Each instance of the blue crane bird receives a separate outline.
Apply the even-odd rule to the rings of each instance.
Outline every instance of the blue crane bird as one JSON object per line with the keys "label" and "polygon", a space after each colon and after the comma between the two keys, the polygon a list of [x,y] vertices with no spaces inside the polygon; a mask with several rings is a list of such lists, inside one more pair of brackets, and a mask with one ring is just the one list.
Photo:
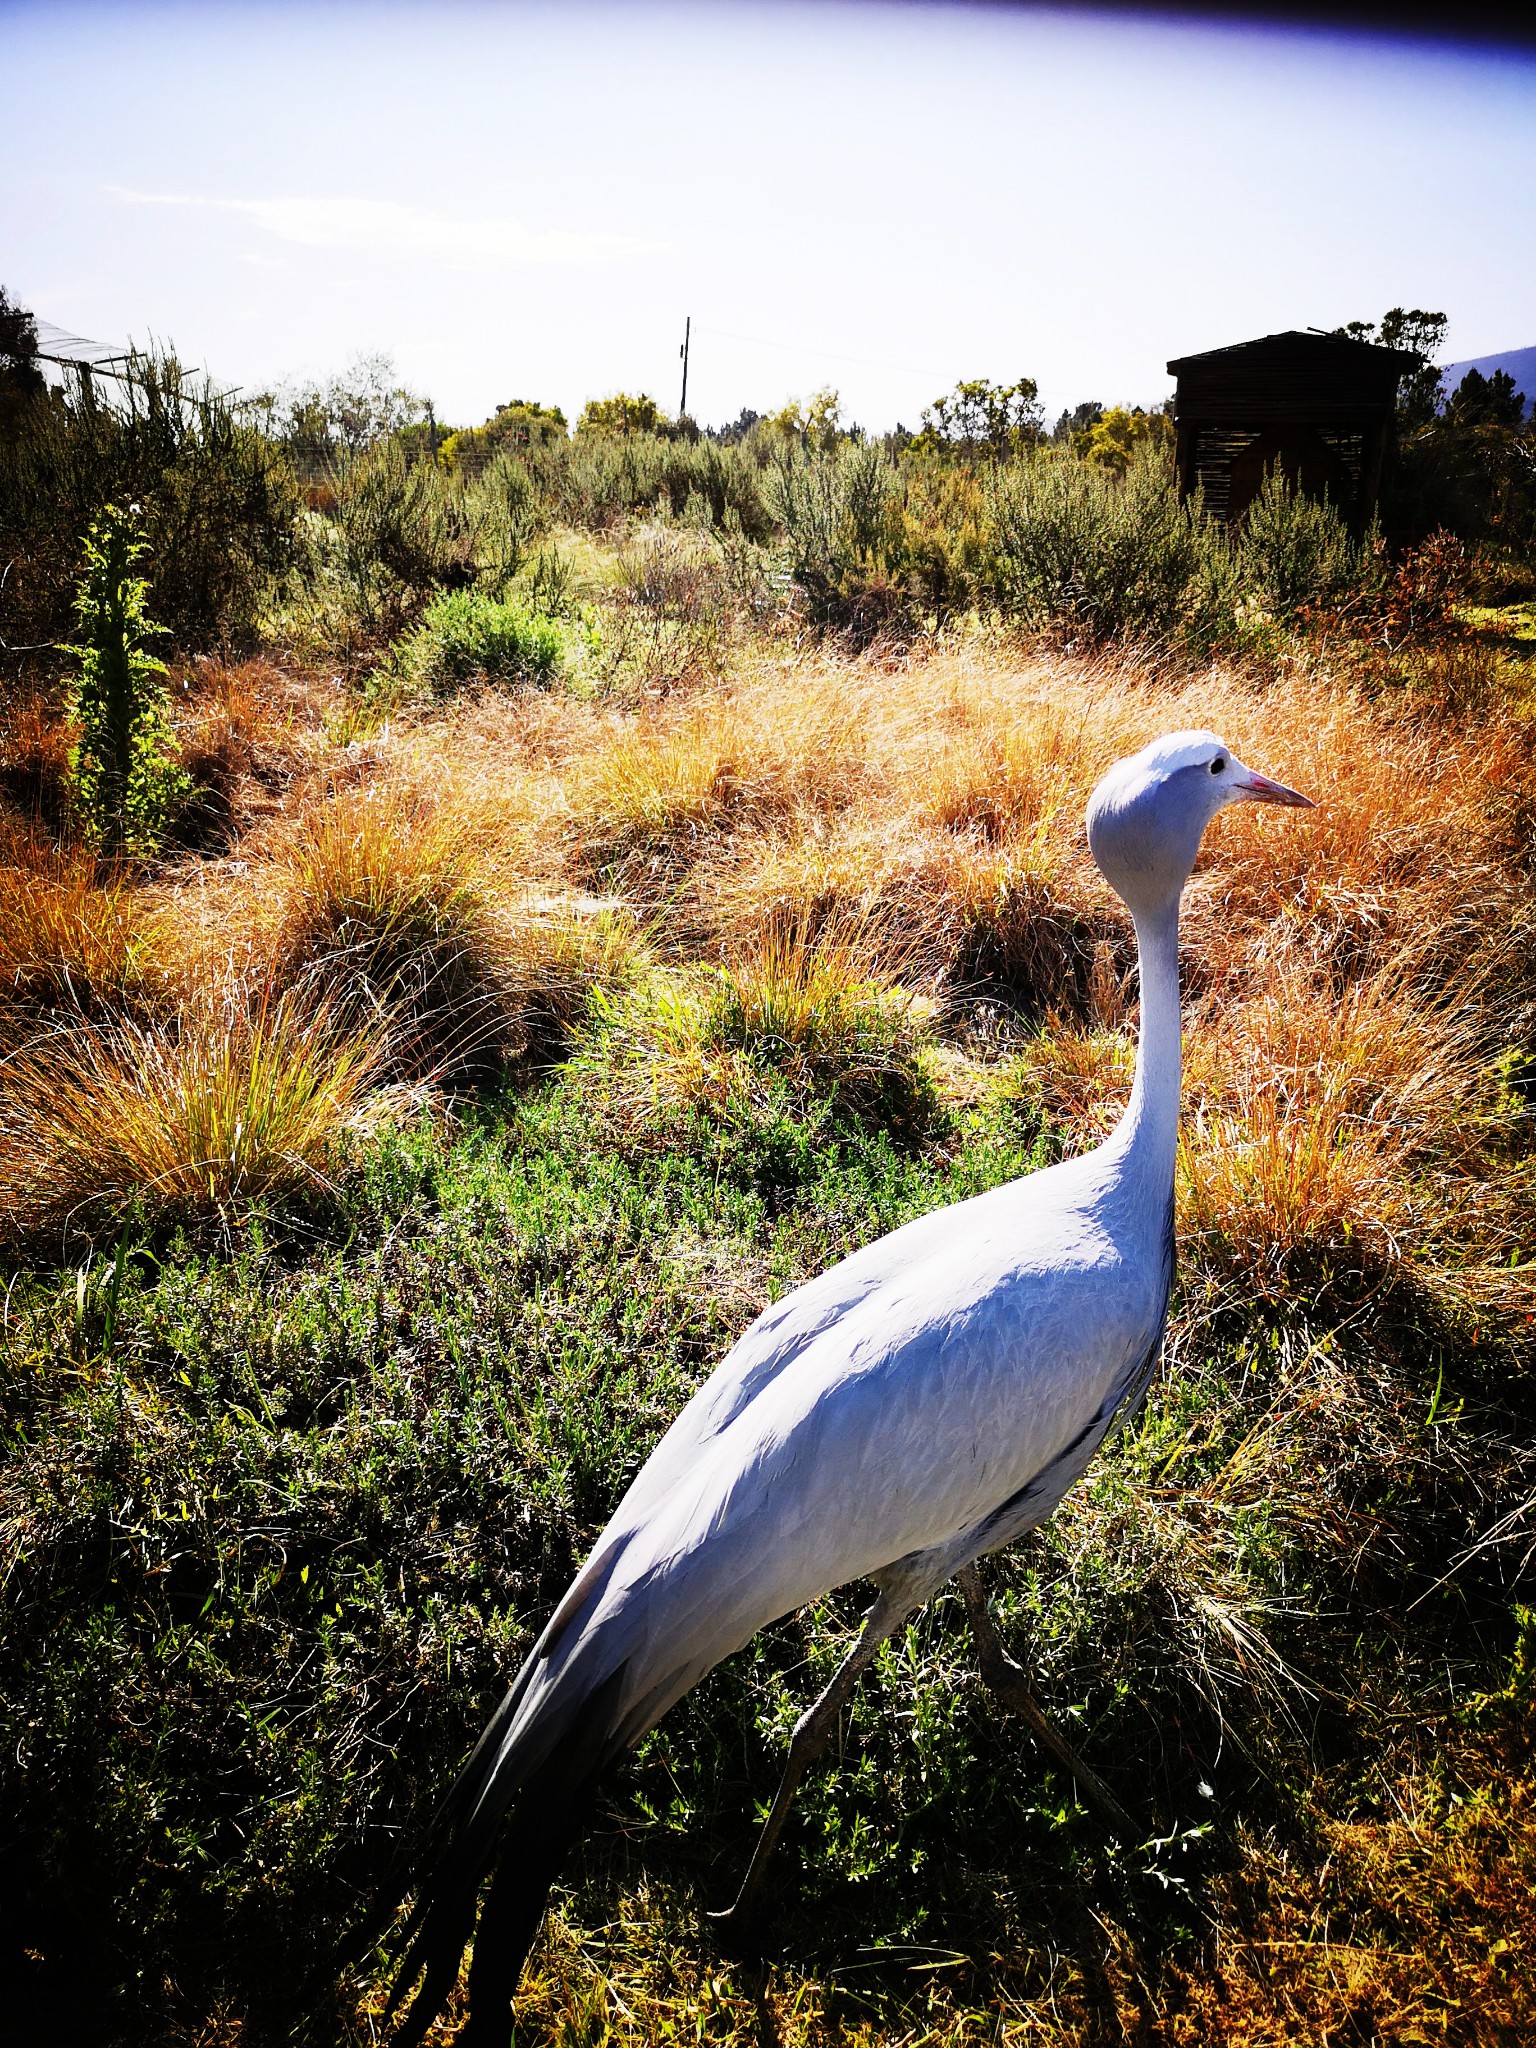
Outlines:
{"label": "blue crane bird", "polygon": [[1116,1130],[1099,1148],[905,1224],[765,1310],[685,1407],[632,1484],[530,1654],[432,1824],[389,2012],[423,1978],[400,2030],[402,2048],[418,2042],[448,1996],[473,1931],[466,2047],[506,2042],[516,1985],[562,1859],[584,1821],[597,1778],[708,1672],[764,1626],[856,1578],[877,1589],[854,1648],[794,1730],[782,1780],[732,1913],[741,1915],[754,1899],[798,1785],[879,1645],[958,1574],[987,1680],[1017,1707],[1117,1825],[1128,1825],[1104,1787],[1043,1718],[993,1628],[974,1563],[1042,1523],[1145,1392],[1159,1354],[1174,1266],[1173,1194],[1181,1077],[1178,929],[1180,898],[1210,819],[1234,800],[1309,807],[1310,800],[1246,768],[1213,732],[1166,735],[1111,767],[1092,794],[1086,819],[1093,857],[1132,913],[1138,945],[1142,1017],[1133,1092]]}

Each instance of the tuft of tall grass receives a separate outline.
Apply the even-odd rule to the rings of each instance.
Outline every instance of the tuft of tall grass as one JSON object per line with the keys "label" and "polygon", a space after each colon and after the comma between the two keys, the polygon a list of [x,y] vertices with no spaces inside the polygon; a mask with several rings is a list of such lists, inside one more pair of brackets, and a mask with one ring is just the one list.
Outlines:
{"label": "tuft of tall grass", "polygon": [[135,1005],[144,997],[150,941],[148,922],[126,872],[100,868],[93,855],[76,850],[56,850],[44,840],[12,840],[0,872],[0,1012],[13,1012],[6,1028],[49,1011],[80,1019]]}
{"label": "tuft of tall grass", "polygon": [[919,1056],[931,1026],[933,1006],[897,985],[879,959],[882,947],[869,927],[843,917],[819,920],[791,912],[710,969],[654,973],[616,1001],[599,996],[594,1007],[595,1030],[572,1064],[591,1081],[611,1080],[608,1092],[638,1121],[680,1105],[732,1116],[786,1103],[803,1110],[819,1100],[839,1116],[880,1117],[897,1126],[910,1123],[930,1094]]}
{"label": "tuft of tall grass", "polygon": [[0,1209],[8,1236],[25,1238],[92,1226],[133,1209],[148,1221],[234,1221],[264,1201],[328,1187],[340,1142],[357,1124],[365,1093],[381,1072],[382,1032],[343,1027],[341,1010],[294,991],[246,1006],[230,1001],[184,1011],[173,1025],[151,1026],[128,1020],[60,1029],[33,1038],[5,1060],[0,1095]]}
{"label": "tuft of tall grass", "polygon": [[636,981],[648,959],[645,933],[623,906],[601,901],[525,901],[499,918],[500,968],[510,1020],[508,1050],[535,1069],[549,1067],[571,1050],[595,1000],[615,999]]}
{"label": "tuft of tall grass", "polygon": [[65,834],[70,813],[72,730],[59,711],[41,692],[30,691],[5,704],[0,713],[0,791],[26,823],[57,840]]}
{"label": "tuft of tall grass", "polygon": [[751,823],[762,825],[825,814],[846,802],[860,778],[864,750],[856,710],[828,694],[808,692],[800,700],[696,697],[679,712],[645,716],[604,735],[604,743],[580,760],[569,780],[579,856],[591,870],[616,869],[635,882],[656,865],[665,873],[701,853],[712,836]]}
{"label": "tuft of tall grass", "polygon": [[1293,962],[1278,966],[1268,990],[1224,1012],[1211,1000],[1192,1046],[1189,1113],[1180,1170],[1181,1205],[1199,1262],[1246,1298],[1282,1303],[1321,1279],[1361,1294],[1387,1282],[1454,1306],[1473,1267],[1505,1259],[1518,1240],[1488,1198],[1497,1154],[1520,1140],[1524,1111],[1498,1084],[1497,1028],[1487,1000],[1496,986],[1497,964],[1484,961],[1471,987],[1426,996],[1411,948],[1400,946],[1396,955],[1342,991]]}
{"label": "tuft of tall grass", "polygon": [[282,984],[321,993],[384,1025],[399,1069],[417,1074],[449,1072],[484,1061],[499,1042],[505,1026],[496,929],[484,881],[470,850],[468,821],[416,789],[382,781],[339,791],[303,814],[278,856],[273,969]]}

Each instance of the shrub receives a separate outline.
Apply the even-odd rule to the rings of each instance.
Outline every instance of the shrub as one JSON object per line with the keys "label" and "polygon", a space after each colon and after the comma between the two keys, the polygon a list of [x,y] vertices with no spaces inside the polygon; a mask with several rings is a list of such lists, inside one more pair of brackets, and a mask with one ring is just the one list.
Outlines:
{"label": "shrub", "polygon": [[258,400],[269,428],[280,440],[308,482],[337,463],[355,457],[384,440],[409,433],[426,408],[427,400],[399,384],[393,359],[383,351],[360,351],[342,372],[324,380],[286,385]]}
{"label": "shrub", "polygon": [[1041,413],[1036,380],[1024,376],[1014,385],[1000,386],[985,378],[960,381],[952,393],[938,399],[923,411],[923,433],[918,439],[919,446],[974,459],[983,455],[999,462],[1039,441],[1041,434]]}
{"label": "shrub", "polygon": [[484,467],[468,500],[474,517],[478,565],[492,588],[500,586],[523,569],[530,547],[548,526],[548,511],[524,461],[511,451],[503,451]]}
{"label": "shrub", "polygon": [[131,572],[147,552],[135,515],[108,505],[85,538],[85,569],[74,604],[80,644],[64,649],[80,663],[71,708],[80,732],[73,762],[74,796],[80,813],[108,856],[155,845],[187,787],[186,777],[174,761],[165,665],[148,652],[147,641],[164,630],[148,619],[145,609],[146,580]]}
{"label": "shrub", "polygon": [[768,505],[786,534],[793,580],[800,592],[805,616],[817,630],[843,633],[855,646],[867,646],[886,632],[912,628],[917,611],[905,575],[908,565],[903,478],[895,462],[879,444],[850,442],[827,454],[807,452],[795,440],[780,440],[772,451],[765,477]]}
{"label": "shrub", "polygon": [[996,555],[992,593],[1004,612],[1035,628],[1065,629],[1095,642],[1122,636],[1156,640],[1176,634],[1185,616],[1187,594],[1206,539],[1198,509],[1181,506],[1170,469],[1158,454],[1138,454],[1121,478],[1101,467],[1053,453],[998,471],[990,490],[990,506]]}
{"label": "shrub", "polygon": [[558,675],[564,662],[564,637],[554,621],[531,612],[514,600],[495,600],[479,590],[461,590],[437,598],[427,608],[401,655],[407,670],[441,697],[475,677],[502,684],[528,683],[547,687]]}
{"label": "shrub", "polygon": [[1158,450],[1171,451],[1174,440],[1174,425],[1170,413],[1163,411],[1149,413],[1139,407],[1129,408],[1115,406],[1103,412],[1073,441],[1074,448],[1084,459],[1120,474],[1124,473],[1140,448],[1149,444]]}
{"label": "shrub", "polygon": [[79,537],[106,503],[143,505],[148,565],[159,614],[176,648],[195,649],[250,640],[269,592],[301,559],[298,488],[287,461],[243,416],[229,398],[190,378],[170,355],[135,355],[109,398],[83,390],[72,400],[52,399],[28,408],[12,433],[0,438],[0,560],[13,564],[4,586],[0,637],[13,643],[42,643],[64,638]]}
{"label": "shrub", "polygon": [[1293,620],[1304,608],[1333,604],[1374,574],[1377,560],[1369,545],[1356,539],[1332,503],[1313,499],[1291,485],[1278,468],[1270,472],[1239,527],[1234,544],[1237,578],[1242,591],[1275,617]]}
{"label": "shrub", "polygon": [[560,407],[546,407],[532,401],[514,400],[499,407],[493,417],[478,428],[464,429],[449,435],[439,450],[440,459],[449,470],[460,470],[471,477],[479,474],[500,455],[513,454],[555,443],[565,443],[569,437],[568,424]]}
{"label": "shrub", "polygon": [[632,663],[646,684],[663,689],[693,675],[719,674],[731,636],[736,605],[729,567],[720,549],[707,535],[659,528],[645,531],[620,557],[619,618],[615,637],[614,664]]}
{"label": "shrub", "polygon": [[575,430],[578,436],[650,434],[667,422],[655,399],[645,394],[633,395],[621,392],[606,398],[586,401]]}
{"label": "shrub", "polygon": [[648,433],[585,435],[570,446],[530,453],[527,459],[540,486],[563,518],[576,525],[602,531],[638,513],[651,512],[683,517],[691,502],[703,505],[717,530],[738,529],[747,540],[761,544],[772,537],[773,519],[765,500],[757,464],[747,449],[706,440],[675,439]]}
{"label": "shrub", "polygon": [[462,490],[428,463],[409,464],[396,441],[388,440],[365,452],[336,475],[335,522],[341,573],[360,627],[368,637],[392,638],[438,587],[470,584],[475,578],[475,532]]}

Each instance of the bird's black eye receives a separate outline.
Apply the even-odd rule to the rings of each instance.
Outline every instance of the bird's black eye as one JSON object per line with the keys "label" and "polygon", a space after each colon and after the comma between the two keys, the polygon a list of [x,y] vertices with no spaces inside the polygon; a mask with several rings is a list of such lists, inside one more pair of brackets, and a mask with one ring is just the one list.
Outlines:
{"label": "bird's black eye", "polygon": [[1210,772],[1214,775],[1218,775],[1223,772],[1226,764],[1224,757],[1218,755],[1210,765]]}

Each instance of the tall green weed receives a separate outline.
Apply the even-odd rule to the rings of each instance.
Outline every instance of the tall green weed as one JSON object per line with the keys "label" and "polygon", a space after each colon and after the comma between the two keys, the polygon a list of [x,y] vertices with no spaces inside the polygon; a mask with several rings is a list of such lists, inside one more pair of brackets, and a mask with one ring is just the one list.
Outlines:
{"label": "tall green weed", "polygon": [[80,733],[73,758],[75,804],[108,858],[129,850],[146,850],[156,844],[189,784],[175,757],[164,664],[148,650],[151,640],[164,631],[146,615],[147,581],[133,571],[148,551],[136,511],[108,505],[84,538],[85,568],[74,602],[79,643],[66,649],[80,664],[71,706]]}

